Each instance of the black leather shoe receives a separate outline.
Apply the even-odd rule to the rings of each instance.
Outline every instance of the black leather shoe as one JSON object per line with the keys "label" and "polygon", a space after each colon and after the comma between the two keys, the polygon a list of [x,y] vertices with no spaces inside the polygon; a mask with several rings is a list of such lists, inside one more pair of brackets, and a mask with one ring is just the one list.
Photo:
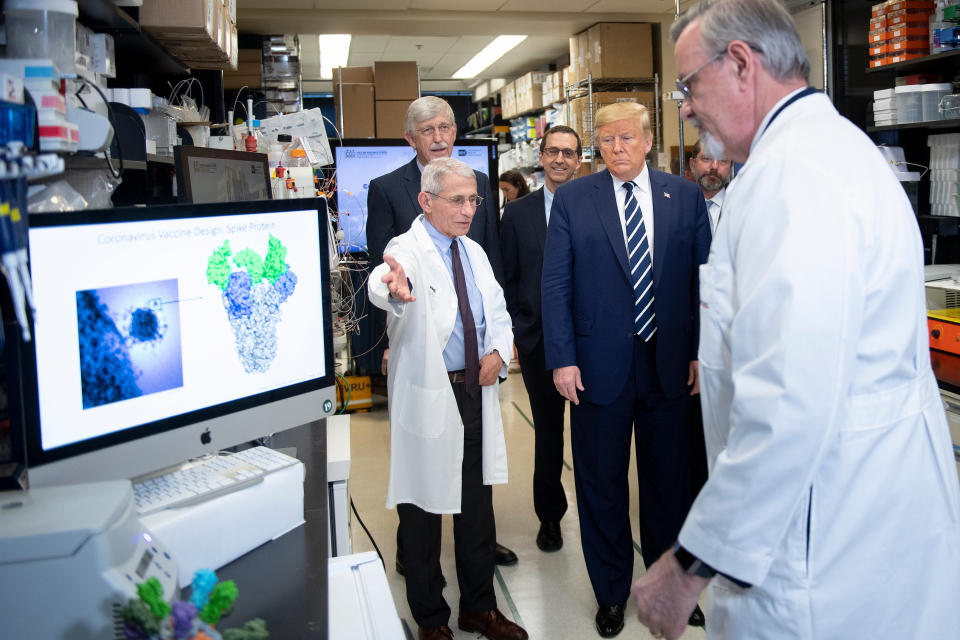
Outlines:
{"label": "black leather shoe", "polygon": [[698,604],[691,614],[688,621],[688,626],[705,627],[705,618],[704,614]]}
{"label": "black leather shoe", "polygon": [[555,521],[543,521],[540,526],[536,539],[536,543],[539,549],[546,552],[553,552],[561,549],[563,545],[563,541],[561,532],[559,522]]}
{"label": "black leather shoe", "polygon": [[600,606],[595,619],[597,631],[601,637],[608,638],[614,637],[620,633],[624,626],[624,614],[625,604],[620,605],[604,606]]}
{"label": "black leather shoe", "polygon": [[496,542],[495,553],[495,565],[508,566],[518,563],[518,558],[514,552]]}

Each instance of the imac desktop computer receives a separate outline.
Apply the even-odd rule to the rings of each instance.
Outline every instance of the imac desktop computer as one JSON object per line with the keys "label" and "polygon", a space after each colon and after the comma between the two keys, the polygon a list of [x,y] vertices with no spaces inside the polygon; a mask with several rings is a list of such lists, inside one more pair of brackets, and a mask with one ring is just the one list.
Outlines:
{"label": "imac desktop computer", "polygon": [[[341,253],[359,253],[367,251],[366,225],[367,215],[367,195],[370,181],[400,167],[414,158],[415,150],[403,139],[344,139],[330,141],[336,168],[336,208],[339,228],[343,233],[339,248]],[[457,139],[451,157],[460,160],[489,177],[496,184],[498,162],[496,141],[492,139]]]}
{"label": "imac desktop computer", "polygon": [[29,247],[35,305],[34,342],[24,347],[21,413],[26,432],[29,484],[36,487],[136,477],[331,415],[335,404],[326,200],[310,199],[122,208],[31,217]]}

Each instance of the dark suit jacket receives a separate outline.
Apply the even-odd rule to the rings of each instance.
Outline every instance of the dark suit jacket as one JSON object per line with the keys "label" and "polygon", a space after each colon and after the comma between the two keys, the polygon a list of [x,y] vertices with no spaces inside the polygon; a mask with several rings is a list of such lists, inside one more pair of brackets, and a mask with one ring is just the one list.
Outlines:
{"label": "dark suit jacket", "polygon": [[[415,156],[410,162],[389,173],[370,181],[367,199],[367,209],[368,213],[366,230],[371,270],[382,262],[383,251],[391,239],[409,230],[412,223],[422,212],[417,200],[421,183],[421,176]],[[502,283],[502,265],[500,256],[498,232],[498,206],[486,174],[474,171],[477,181],[477,193],[485,198],[476,212],[467,235],[484,248],[498,281]]]}
{"label": "dark suit jacket", "polygon": [[[607,170],[561,185],[555,194],[546,242],[542,283],[542,307],[546,365],[549,370],[577,364],[585,388],[581,397],[600,406],[614,401],[628,379],[635,330],[633,289],[611,176]],[[654,247],[653,264],[657,374],[665,395],[674,398],[686,393],[690,361],[697,358],[699,318],[699,266],[709,257],[710,229],[704,198],[697,184],[679,177],[650,169],[654,222]]]}
{"label": "dark suit jacket", "polygon": [[547,228],[544,206],[545,195],[542,187],[533,193],[506,204],[501,222],[501,246],[504,274],[503,287],[508,310],[513,321],[515,345],[520,352],[526,355],[534,351],[542,339],[541,310],[541,277]]}

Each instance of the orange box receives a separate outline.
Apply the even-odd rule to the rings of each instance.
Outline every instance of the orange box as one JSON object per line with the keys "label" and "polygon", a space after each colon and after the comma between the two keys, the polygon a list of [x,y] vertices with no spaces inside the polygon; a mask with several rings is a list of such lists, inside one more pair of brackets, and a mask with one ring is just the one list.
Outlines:
{"label": "orange box", "polygon": [[888,29],[889,38],[893,39],[903,37],[911,38],[911,37],[929,39],[929,26],[899,26],[899,27]]}
{"label": "orange box", "polygon": [[889,56],[876,56],[878,57],[871,58],[869,64],[869,68],[875,68],[891,64],[891,60]]}
{"label": "orange box", "polygon": [[935,3],[931,0],[899,0],[901,1],[890,2],[888,3],[886,12],[888,15],[894,12],[903,10],[912,11],[927,11],[932,12],[935,7]]}
{"label": "orange box", "polygon": [[930,348],[956,354],[960,354],[960,309],[954,307],[953,309],[935,310],[927,311]]}
{"label": "orange box", "polygon": [[885,15],[887,11],[888,3],[884,2],[882,3],[876,4],[871,7],[871,17],[876,18],[881,17]]}
{"label": "orange box", "polygon": [[876,56],[881,56],[889,53],[889,45],[884,43],[875,46],[871,46],[868,51],[869,56],[872,58]]}
{"label": "orange box", "polygon": [[887,27],[887,20],[885,16],[881,17],[873,18],[869,21],[869,29],[872,31],[879,30],[883,29]]}
{"label": "orange box", "polygon": [[897,63],[924,57],[925,57],[929,54],[925,52],[908,52],[910,51],[896,54],[889,57],[889,64]]}
{"label": "orange box", "polygon": [[891,36],[891,33],[888,29],[883,31],[874,33],[870,33],[868,40],[869,44],[871,45],[889,40]]}

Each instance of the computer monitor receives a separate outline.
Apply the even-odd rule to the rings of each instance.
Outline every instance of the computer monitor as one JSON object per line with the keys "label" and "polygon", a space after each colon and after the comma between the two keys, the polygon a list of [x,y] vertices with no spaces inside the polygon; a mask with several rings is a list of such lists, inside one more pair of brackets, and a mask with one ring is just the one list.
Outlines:
{"label": "computer monitor", "polygon": [[29,480],[35,486],[135,477],[205,454],[317,420],[333,413],[335,393],[325,199],[315,199],[111,209],[31,217],[29,251],[36,311],[33,343],[26,345],[21,371]]}
{"label": "computer monitor", "polygon": [[174,154],[178,201],[184,203],[233,202],[272,199],[272,191],[266,154],[190,146],[175,146]]}
{"label": "computer monitor", "polygon": [[[344,139],[331,141],[336,170],[336,206],[339,228],[344,233],[339,245],[340,252],[351,253],[367,251],[366,225],[367,215],[367,195],[370,181],[396,169],[414,158],[416,152],[405,139]],[[496,141],[492,139],[457,139],[451,157],[460,160],[489,177],[496,178],[498,162]]]}

